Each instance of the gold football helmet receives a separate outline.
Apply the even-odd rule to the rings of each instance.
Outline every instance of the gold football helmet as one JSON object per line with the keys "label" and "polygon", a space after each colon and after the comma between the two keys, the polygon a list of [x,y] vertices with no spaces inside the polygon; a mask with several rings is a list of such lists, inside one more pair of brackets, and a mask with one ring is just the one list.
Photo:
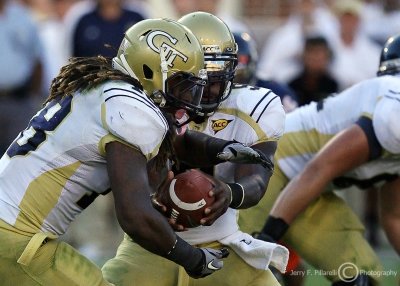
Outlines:
{"label": "gold football helmet", "polygon": [[235,72],[237,65],[237,46],[233,36],[227,25],[219,18],[212,14],[204,12],[195,12],[185,15],[177,21],[183,24],[191,30],[199,40],[203,48],[205,61],[205,66],[208,76],[208,84],[204,91],[201,103],[203,115],[208,116],[212,114],[218,107],[220,103],[228,97],[230,93]]}
{"label": "gold football helmet", "polygon": [[207,76],[204,67],[204,58],[201,45],[192,32],[181,24],[175,21],[168,19],[149,19],[138,22],[127,30],[119,48],[117,56],[113,58],[113,67],[139,80],[143,87],[146,94],[162,107],[166,107],[183,108],[189,111],[197,111],[200,107],[200,102]]}

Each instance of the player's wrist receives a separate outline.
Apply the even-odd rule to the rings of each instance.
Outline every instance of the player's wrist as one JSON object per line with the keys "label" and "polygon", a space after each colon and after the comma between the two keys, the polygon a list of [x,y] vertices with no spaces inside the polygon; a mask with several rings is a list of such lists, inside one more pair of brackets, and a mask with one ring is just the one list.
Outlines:
{"label": "player's wrist", "polygon": [[178,236],[176,236],[176,241],[174,245],[164,258],[166,258],[184,267],[187,272],[192,272],[196,271],[199,267],[203,267],[204,254],[201,250],[197,248],[192,246]]}
{"label": "player's wrist", "polygon": [[209,157],[211,162],[220,163],[225,162],[225,161],[218,158],[218,153],[219,155],[223,151],[225,147],[235,142],[236,141],[228,141],[213,137],[211,137],[206,140],[206,146],[205,144],[206,149],[206,153]]}
{"label": "player's wrist", "polygon": [[229,207],[235,209],[237,209],[241,207],[243,203],[245,196],[245,192],[244,188],[241,184],[237,183],[227,183],[227,185],[231,194],[231,197]]}
{"label": "player's wrist", "polygon": [[218,145],[218,149],[216,148],[215,147],[215,151],[217,151],[217,153],[213,154],[217,160],[218,163],[222,163],[227,161],[220,158],[219,157],[220,154],[224,151],[225,147],[233,143],[235,143],[235,141],[225,141],[224,139],[224,142],[220,142],[222,143]]}
{"label": "player's wrist", "polygon": [[289,228],[289,224],[288,224],[281,218],[277,218],[273,216],[269,215],[265,224],[261,232],[263,234],[271,238],[276,241],[279,241],[284,235],[288,229]]}

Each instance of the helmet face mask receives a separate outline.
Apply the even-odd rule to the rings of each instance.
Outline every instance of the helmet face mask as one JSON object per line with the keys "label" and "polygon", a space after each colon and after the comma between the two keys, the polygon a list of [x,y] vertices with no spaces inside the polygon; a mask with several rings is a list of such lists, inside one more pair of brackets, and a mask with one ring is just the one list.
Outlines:
{"label": "helmet face mask", "polygon": [[118,69],[139,80],[143,87],[146,94],[162,107],[182,108],[191,112],[199,109],[199,103],[205,83],[204,72],[204,57],[201,46],[199,42],[192,32],[182,25],[175,21],[167,19],[147,19],[139,22],[128,29],[118,51],[117,55],[113,60],[114,68]]}
{"label": "helmet face mask", "polygon": [[231,88],[237,65],[237,46],[232,34],[226,24],[219,18],[211,14],[203,12],[195,12],[186,15],[177,21],[186,26],[194,33],[201,43],[204,52],[205,66],[204,66],[207,71],[208,81],[204,91],[201,103],[201,116],[208,116],[215,112],[221,102],[227,99],[230,94]]}
{"label": "helmet face mask", "polygon": [[377,74],[379,76],[388,75],[392,75],[400,73],[400,34],[389,38],[385,43],[381,53],[380,59],[380,63],[379,68]]}
{"label": "helmet face mask", "polygon": [[200,107],[201,100],[203,93],[204,87],[206,84],[206,80],[203,78],[195,76],[185,72],[181,71],[182,72],[175,72],[172,76],[168,77],[165,83],[165,92],[164,96],[167,102],[171,102],[169,105],[178,109],[185,109],[191,114],[196,114]]}
{"label": "helmet face mask", "polygon": [[204,90],[203,97],[201,103],[202,108],[202,112],[206,114],[214,112],[218,107],[221,102],[225,100],[229,96],[231,89],[232,82],[234,77],[237,63],[236,64],[236,59],[229,58],[223,61],[217,59],[212,55],[205,55],[205,67],[207,71],[208,81],[207,85]]}

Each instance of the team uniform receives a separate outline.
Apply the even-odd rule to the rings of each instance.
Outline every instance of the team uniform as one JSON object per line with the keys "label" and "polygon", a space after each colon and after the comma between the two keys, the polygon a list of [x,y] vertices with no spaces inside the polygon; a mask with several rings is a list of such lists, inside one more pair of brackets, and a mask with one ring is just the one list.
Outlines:
{"label": "team uniform", "polygon": [[[182,267],[155,255],[143,249],[132,241],[126,234],[124,239],[118,249],[116,256],[105,264],[102,269],[105,278],[116,285],[129,285],[133,283],[144,286],[149,285],[169,286],[174,285],[197,285],[279,285],[270,270],[259,270],[244,262],[242,258],[231,249],[229,257],[225,259],[223,270],[216,272],[209,276],[198,280],[189,278]],[[248,146],[268,141],[276,141],[283,135],[285,114],[279,97],[269,90],[242,85],[236,85],[232,90],[230,96],[222,102],[214,114],[207,118],[205,122],[201,124],[190,123],[188,128],[212,136],[227,140],[236,140]],[[183,239],[193,245],[204,247],[220,247],[226,244],[224,239],[238,232],[239,228],[237,223],[238,211],[234,209],[229,208],[226,213],[219,218],[210,226],[203,226],[192,228],[187,231],[176,233]],[[234,182],[233,163],[225,162],[214,167],[214,176],[225,182]]]}
{"label": "team uniform", "polygon": [[19,134],[0,161],[0,275],[3,285],[110,285],[103,278],[100,269],[66,243],[54,239],[65,233],[71,222],[99,195],[103,195],[110,191],[105,155],[105,145],[110,142],[118,141],[142,152],[149,160],[156,155],[168,129],[168,124],[161,112],[142,91],[131,85],[120,81],[109,81],[87,91],[77,92],[72,96],[67,96],[60,100],[50,102],[31,119],[27,128]]}
{"label": "team uniform", "polygon": [[[381,270],[381,264],[375,253],[363,236],[364,228],[358,218],[342,199],[330,191],[349,187],[354,185],[364,190],[372,186],[377,187],[398,177],[400,173],[399,155],[400,149],[400,128],[394,115],[399,115],[395,111],[400,110],[400,81],[398,77],[384,76],[362,82],[336,96],[332,96],[320,102],[314,102],[287,115],[285,133],[279,143],[275,158],[275,171],[268,186],[267,193],[257,206],[240,212],[239,226],[247,232],[261,231],[265,220],[281,190],[297,175],[321,148],[336,134],[355,123],[363,129],[368,139],[370,154],[370,161],[333,180],[325,192],[302,213],[293,223],[283,238],[292,247],[308,262],[318,269],[324,270],[328,278],[334,281],[339,280],[338,269],[344,262],[350,262],[364,270]],[[348,277],[357,275],[354,268],[348,271]],[[373,277],[376,283],[380,277]]]}

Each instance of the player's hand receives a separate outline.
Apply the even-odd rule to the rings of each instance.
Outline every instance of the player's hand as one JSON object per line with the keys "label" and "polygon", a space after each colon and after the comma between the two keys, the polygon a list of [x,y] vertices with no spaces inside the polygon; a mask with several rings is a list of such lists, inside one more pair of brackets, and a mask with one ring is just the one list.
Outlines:
{"label": "player's hand", "polygon": [[158,188],[155,193],[154,192],[151,196],[153,207],[163,214],[165,214],[167,210],[166,206],[160,202],[165,201],[163,198],[168,195],[168,189],[170,184],[174,177],[174,173],[172,171],[168,171],[168,172],[165,178],[162,183],[158,186]]}
{"label": "player's hand", "polygon": [[228,249],[224,248],[217,250],[210,248],[199,248],[203,253],[203,257],[202,262],[197,269],[190,270],[190,271],[186,269],[186,273],[193,278],[202,278],[207,276],[219,270],[223,267],[223,263],[222,259],[228,257],[229,253]]}
{"label": "player's hand", "polygon": [[236,142],[232,142],[224,147],[223,151],[217,154],[217,158],[221,160],[236,163],[259,164],[266,168],[271,168],[271,163],[273,169],[273,163],[260,152],[250,147],[245,146],[241,143]]}
{"label": "player's hand", "polygon": [[209,195],[214,197],[215,199],[211,206],[205,209],[205,217],[199,222],[203,225],[207,225],[207,226],[211,225],[222,215],[226,212],[229,206],[231,199],[231,193],[226,183],[211,176],[207,175],[207,176],[214,186],[213,190],[210,191]]}

